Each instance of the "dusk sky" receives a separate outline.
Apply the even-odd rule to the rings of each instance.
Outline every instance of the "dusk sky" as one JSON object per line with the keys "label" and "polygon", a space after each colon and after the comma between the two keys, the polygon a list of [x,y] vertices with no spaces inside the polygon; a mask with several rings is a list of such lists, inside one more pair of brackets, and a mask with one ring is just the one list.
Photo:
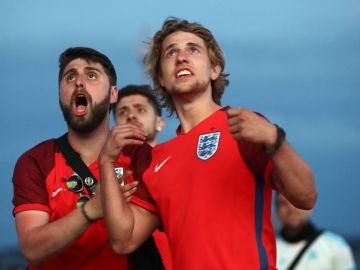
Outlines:
{"label": "dusk sky", "polygon": [[[230,74],[230,84],[226,90],[222,101],[223,105],[248,108],[260,112],[286,130],[288,140],[311,166],[315,174],[319,197],[313,213],[313,219],[321,227],[331,229],[347,237],[360,236],[360,179],[358,170],[360,159],[360,34],[360,0],[302,0],[246,1],[240,0],[160,1],[106,1],[79,0],[75,1],[23,0],[0,1],[0,84],[1,91],[0,108],[1,139],[0,152],[0,226],[2,230],[0,238],[0,248],[15,246],[17,241],[12,210],[12,173],[16,160],[24,151],[46,139],[60,136],[67,130],[58,104],[58,58],[60,53],[69,47],[78,46],[91,47],[107,54],[117,69],[119,88],[128,84],[142,84],[150,82],[144,74],[140,60],[145,48],[144,44],[160,27],[166,17],[174,16],[198,22],[210,29],[224,50],[226,61],[225,71]],[[166,119],[167,126],[160,136],[162,142],[174,136],[177,119]]]}

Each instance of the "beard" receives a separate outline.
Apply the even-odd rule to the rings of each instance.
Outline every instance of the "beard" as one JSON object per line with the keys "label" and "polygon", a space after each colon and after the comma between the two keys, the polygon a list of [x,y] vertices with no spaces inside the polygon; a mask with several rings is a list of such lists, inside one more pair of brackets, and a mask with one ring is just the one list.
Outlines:
{"label": "beard", "polygon": [[147,132],[147,136],[146,140],[147,142],[151,142],[154,141],[157,135],[156,125],[154,121],[154,125],[151,125],[153,126],[146,128],[148,129],[143,129]]}
{"label": "beard", "polygon": [[[87,133],[92,131],[98,127],[106,117],[109,112],[110,106],[109,100],[110,94],[110,90],[107,96],[100,102],[93,105],[91,96],[86,93],[88,103],[87,106],[89,106],[88,111],[85,115],[79,117],[72,114],[72,104],[68,105],[63,104],[59,98],[60,105],[63,115],[65,121],[70,128],[77,132],[83,133]],[[73,98],[70,100],[74,100]]]}
{"label": "beard", "polygon": [[170,95],[177,96],[181,96],[191,94],[191,95],[203,92],[204,91],[208,88],[210,83],[207,81],[197,81],[187,85],[183,85],[175,86],[169,91]]}

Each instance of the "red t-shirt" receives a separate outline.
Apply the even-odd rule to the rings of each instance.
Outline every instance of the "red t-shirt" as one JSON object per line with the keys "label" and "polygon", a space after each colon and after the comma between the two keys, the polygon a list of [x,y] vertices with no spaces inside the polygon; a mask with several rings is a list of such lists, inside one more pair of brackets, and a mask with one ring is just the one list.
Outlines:
{"label": "red t-shirt", "polygon": [[164,266],[166,270],[173,270],[172,263],[172,261],[170,249],[167,237],[165,233],[159,230],[155,230],[155,231],[153,234],[154,240],[161,256],[163,263]]}
{"label": "red t-shirt", "polygon": [[236,270],[241,269],[276,269],[275,259],[276,255],[275,238],[271,222],[271,204],[272,186],[269,179],[273,167],[269,156],[265,153],[260,145],[252,144],[243,141],[237,142],[228,131],[227,117],[225,111],[219,110],[185,134],[180,134],[175,138],[165,143],[155,146],[152,153],[152,161],[150,167],[144,174],[144,181],[158,208],[158,213],[162,220],[165,231],[168,237],[172,256],[174,269],[189,269],[193,270],[214,269]]}
{"label": "red t-shirt", "polygon": [[[80,195],[69,190],[66,186],[65,180],[69,178],[74,173],[71,167],[67,165],[63,155],[59,152],[55,140],[51,139],[44,142],[36,146],[25,153],[20,157],[16,164],[13,177],[14,193],[13,202],[14,206],[13,213],[15,215],[19,212],[29,210],[35,210],[44,211],[48,213],[50,217],[50,222],[61,218],[76,208],[76,203]],[[57,255],[37,266],[29,266],[30,269],[49,269],[53,270],[76,269],[85,269],[90,270],[107,269],[128,270],[127,256],[119,256],[114,253],[109,242],[105,225],[103,220],[98,220],[89,226],[89,228],[72,244]],[[148,167],[142,156],[146,156],[151,151],[151,147],[146,145],[142,147],[130,147],[125,149],[124,154],[119,158],[118,162],[114,164],[115,168],[122,167],[127,171],[130,167],[134,171],[134,175],[142,175],[141,171]],[[137,196],[146,202],[153,203],[150,198],[144,186],[139,186]],[[98,162],[94,161],[89,167],[94,176],[99,180],[99,171]]]}

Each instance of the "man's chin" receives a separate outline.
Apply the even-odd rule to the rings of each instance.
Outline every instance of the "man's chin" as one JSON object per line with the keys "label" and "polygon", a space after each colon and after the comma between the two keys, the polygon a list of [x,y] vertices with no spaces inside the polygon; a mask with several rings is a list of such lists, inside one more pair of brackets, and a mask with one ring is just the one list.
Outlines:
{"label": "man's chin", "polygon": [[77,117],[73,116],[70,120],[71,121],[67,121],[69,128],[79,133],[87,133],[93,131],[98,125],[98,123],[95,123],[92,119],[92,121],[86,117],[85,116],[81,117]]}
{"label": "man's chin", "polygon": [[88,133],[93,131],[96,127],[91,126],[87,125],[69,125],[69,128],[78,133]]}

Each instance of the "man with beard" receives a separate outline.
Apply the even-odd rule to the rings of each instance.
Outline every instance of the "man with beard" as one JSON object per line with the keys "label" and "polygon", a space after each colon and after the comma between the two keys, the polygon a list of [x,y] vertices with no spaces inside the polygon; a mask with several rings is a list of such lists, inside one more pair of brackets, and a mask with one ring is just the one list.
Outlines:
{"label": "man with beard", "polygon": [[117,124],[137,123],[147,132],[147,137],[146,142],[153,147],[157,144],[157,135],[164,127],[165,123],[162,115],[161,108],[157,99],[149,85],[127,85],[119,90],[117,103],[113,106],[113,114]]}
{"label": "man with beard", "polygon": [[227,75],[224,71],[225,60],[221,49],[211,32],[202,25],[175,18],[168,18],[151,40],[149,50],[145,60],[147,70],[152,79],[159,98],[171,113],[175,112],[180,122],[176,137],[153,148],[150,165],[143,175],[143,181],[156,204],[150,205],[133,195],[132,203],[126,203],[123,197],[115,188],[116,180],[113,174],[113,163],[119,153],[129,141],[129,137],[125,137],[113,129],[99,157],[101,188],[104,216],[113,248],[119,254],[130,252],[161,223],[168,237],[173,261],[173,267],[178,270],[187,269],[195,270],[212,269],[276,269],[276,254],[275,237],[271,222],[271,208],[272,192],[274,188],[283,194],[294,204],[300,208],[311,209],[315,203],[317,195],[312,172],[308,164],[300,157],[286,140],[284,130],[259,114],[248,109],[222,107],[220,100],[228,82]]}
{"label": "man with beard", "polygon": [[[132,269],[128,264],[128,256],[117,256],[111,248],[102,215],[101,200],[97,191],[89,190],[85,187],[86,182],[67,162],[55,139],[51,139],[41,143],[24,153],[18,160],[14,170],[13,181],[14,189],[13,210],[20,247],[29,264],[29,269],[112,269],[123,270]],[[116,73],[114,67],[108,57],[97,51],[90,48],[76,47],[68,49],[61,54],[59,60],[59,101],[68,129],[64,136],[74,151],[78,153],[85,164],[95,177],[99,179],[98,157],[101,149],[109,133],[110,107],[117,100]],[[114,164],[117,171],[121,170],[125,171],[132,169],[137,174],[136,168],[141,167],[141,160],[138,156],[152,148],[143,142],[146,138],[146,132],[137,129],[133,138],[137,139]],[[131,178],[131,183],[121,190],[127,198],[136,183]],[[123,125],[125,129],[132,129],[132,125]],[[141,185],[136,189],[141,192]],[[121,161],[121,167],[116,165]],[[138,145],[143,145],[138,150]],[[135,166],[134,170],[129,166]]]}

